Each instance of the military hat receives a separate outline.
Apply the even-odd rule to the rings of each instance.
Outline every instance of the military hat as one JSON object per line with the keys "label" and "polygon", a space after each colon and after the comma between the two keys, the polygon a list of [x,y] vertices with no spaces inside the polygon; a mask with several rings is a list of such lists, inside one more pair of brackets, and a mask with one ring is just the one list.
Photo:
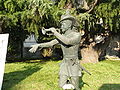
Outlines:
{"label": "military hat", "polygon": [[74,17],[71,15],[62,15],[61,18],[60,22],[66,20],[70,20],[74,22],[76,21],[75,17]]}
{"label": "military hat", "polygon": [[71,15],[70,14],[69,10],[70,9],[66,10],[66,14],[62,15],[61,18],[60,22],[64,21],[65,20],[71,20],[74,26],[79,26],[79,24],[75,17]]}
{"label": "military hat", "polygon": [[62,15],[61,18],[60,22],[64,21],[65,20],[71,20],[73,24],[73,26],[79,27],[79,24],[75,17],[71,15]]}

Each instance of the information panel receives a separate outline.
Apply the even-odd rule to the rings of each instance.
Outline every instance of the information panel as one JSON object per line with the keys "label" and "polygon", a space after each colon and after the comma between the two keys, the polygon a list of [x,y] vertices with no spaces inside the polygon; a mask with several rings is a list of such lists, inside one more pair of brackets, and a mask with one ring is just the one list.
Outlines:
{"label": "information panel", "polygon": [[6,58],[7,48],[8,40],[9,34],[0,34],[0,90],[1,90],[2,86],[3,78],[5,65]]}

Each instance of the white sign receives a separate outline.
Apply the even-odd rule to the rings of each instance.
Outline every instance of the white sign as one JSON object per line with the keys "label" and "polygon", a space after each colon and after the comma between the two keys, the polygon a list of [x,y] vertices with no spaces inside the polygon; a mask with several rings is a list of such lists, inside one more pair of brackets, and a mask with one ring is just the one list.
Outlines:
{"label": "white sign", "polygon": [[3,77],[4,73],[5,61],[6,59],[7,47],[9,34],[0,34],[0,90],[1,90],[2,86]]}

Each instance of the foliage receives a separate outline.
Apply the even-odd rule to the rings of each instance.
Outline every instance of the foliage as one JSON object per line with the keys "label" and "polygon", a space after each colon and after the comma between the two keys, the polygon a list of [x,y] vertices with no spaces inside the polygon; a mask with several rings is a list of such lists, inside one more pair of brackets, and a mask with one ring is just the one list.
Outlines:
{"label": "foliage", "polygon": [[21,20],[22,20],[22,24],[24,27],[25,28],[29,31],[31,32],[35,32],[36,35],[38,35],[38,30],[42,29],[41,28],[41,27],[45,27],[48,28],[52,26],[56,26],[54,27],[58,26],[58,22],[60,18],[61,15],[63,14],[64,10],[60,9],[55,5],[54,4],[54,3],[48,0],[30,0],[29,3],[29,10],[27,10],[24,12],[23,13],[21,17],[22,17]]}
{"label": "foliage", "polygon": [[22,11],[23,13],[24,9],[27,9],[27,0],[16,0],[18,1],[14,0],[0,0],[0,4],[2,8],[0,8],[0,17],[3,23],[3,27],[2,29],[3,33],[7,33],[11,34],[8,36],[10,36],[8,49],[9,53],[12,53],[13,55],[20,54],[21,50],[20,52],[20,48],[22,48],[21,46],[21,42],[25,40],[23,39],[25,39],[27,34],[22,25],[21,24],[21,19]]}
{"label": "foliage", "polygon": [[[29,31],[30,32],[35,32],[37,36],[38,34],[38,30],[40,30],[42,26],[43,27],[48,27],[46,28],[53,26],[58,26],[58,24],[57,22],[59,21],[60,17],[64,12],[66,10],[63,10],[64,6],[65,6],[66,2],[70,2],[70,0],[65,0],[55,1],[59,4],[56,5],[53,1],[49,0],[16,0],[9,0],[3,1],[1,0],[1,4],[3,8],[2,9],[0,17],[7,17],[5,18],[4,18],[7,23],[7,26],[12,26],[17,24],[19,18],[20,22],[21,21],[23,28]],[[119,5],[116,6],[117,2],[119,3],[119,1],[113,0],[113,1],[105,3],[105,1],[98,6],[95,11],[95,14],[98,19],[101,18],[103,18],[104,19],[106,24],[108,23],[111,28],[110,28],[111,30],[113,26],[115,27],[115,25],[111,25],[113,24],[111,23],[115,24],[111,21],[116,21],[116,26],[118,27],[119,27],[119,23],[115,20],[120,20],[116,18],[118,17],[118,15]],[[91,15],[84,14],[82,15],[78,16],[77,16],[80,22],[84,20],[81,20],[81,17],[82,16],[83,16],[82,18],[84,18],[85,20],[85,15],[87,15],[86,20],[87,18],[88,22],[90,22],[90,18],[87,17]],[[74,10],[73,8],[74,12],[72,13],[76,14],[75,8]],[[90,2],[93,0],[88,0],[86,1]],[[80,28],[82,25],[81,23],[81,25]],[[108,3],[110,4],[107,4]],[[113,8],[115,9],[112,9]]]}
{"label": "foliage", "polygon": [[116,33],[119,32],[120,28],[120,1],[118,0],[104,0],[106,1],[101,1],[101,3],[95,8],[95,12],[96,18],[100,19],[101,17],[103,20],[104,27],[108,27],[109,31],[110,29],[111,31]]}
{"label": "foliage", "polygon": [[[66,3],[70,2],[72,0],[54,0],[56,1],[48,0],[2,0],[0,1],[1,5],[0,18],[4,18],[2,19],[6,22],[5,26],[16,26],[18,21],[20,21],[22,26],[24,30],[26,30],[30,32],[34,32],[37,35],[39,35],[38,31],[43,27],[50,28],[48,27],[54,26],[54,27],[58,26],[58,21],[60,20],[60,16],[65,13],[65,9],[63,9]],[[87,30],[90,30],[90,27],[94,27],[94,25],[98,19],[98,22],[100,18],[102,18],[104,22],[104,26],[106,27],[107,25],[111,31],[113,31],[117,32],[120,26],[118,25],[120,24],[119,21],[120,13],[119,11],[120,7],[119,3],[120,1],[116,0],[108,0],[110,1],[103,0],[105,1],[100,1],[98,6],[94,9],[94,11],[90,14],[85,13],[77,15],[75,14],[77,13],[74,8],[72,9],[71,10],[72,14],[74,14],[77,18],[80,23],[80,27],[83,28],[82,26],[84,26],[84,22],[82,21],[88,20],[89,24],[88,24],[89,29]],[[94,1],[92,0],[87,0],[88,3]]]}

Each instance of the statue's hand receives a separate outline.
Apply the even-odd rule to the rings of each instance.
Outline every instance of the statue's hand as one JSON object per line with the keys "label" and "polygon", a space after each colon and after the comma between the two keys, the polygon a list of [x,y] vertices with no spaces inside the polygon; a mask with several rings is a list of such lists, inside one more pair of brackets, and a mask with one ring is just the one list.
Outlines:
{"label": "statue's hand", "polygon": [[29,51],[29,52],[34,53],[35,53],[39,46],[39,44],[35,44],[37,45],[32,45],[32,47]]}
{"label": "statue's hand", "polygon": [[53,33],[57,30],[53,27],[49,28],[52,33]]}

